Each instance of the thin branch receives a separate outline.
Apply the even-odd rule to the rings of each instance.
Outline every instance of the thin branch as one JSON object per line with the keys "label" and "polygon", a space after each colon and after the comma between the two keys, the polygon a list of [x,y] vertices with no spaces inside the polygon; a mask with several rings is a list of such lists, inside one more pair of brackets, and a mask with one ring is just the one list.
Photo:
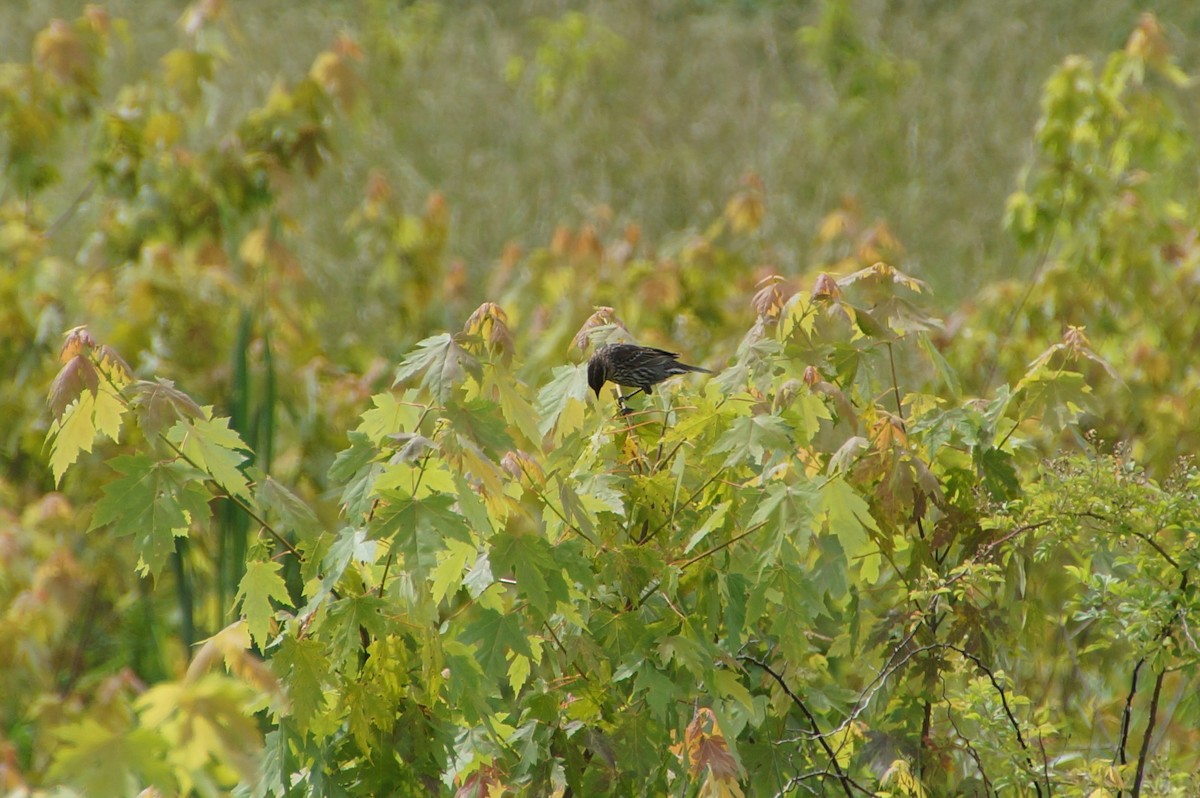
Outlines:
{"label": "thin branch", "polygon": [[[542,502],[547,507],[562,521],[566,528],[583,538],[593,546],[599,548],[594,540],[581,530],[572,525],[570,521],[565,517],[564,513],[552,504],[544,493],[537,487],[537,483],[529,473],[523,464],[518,461],[517,463],[522,472],[529,481],[529,487],[533,492]],[[561,476],[559,479],[561,485]]]}
{"label": "thin branch", "polygon": [[[210,475],[209,479],[221,489],[217,495],[227,499],[237,506],[271,536],[300,562],[304,562],[304,556],[268,522],[263,518],[244,500],[228,491]],[[158,437],[182,459],[202,473],[208,474],[206,470],[200,466],[179,447],[167,438],[165,434],[160,432]]]}
{"label": "thin branch", "polygon": [[1139,754],[1134,785],[1131,798],[1139,798],[1143,782],[1145,768],[1151,745],[1153,732],[1156,722],[1161,691],[1166,672],[1160,671],[1157,676],[1151,699],[1147,724]]}
{"label": "thin branch", "polygon": [[852,786],[865,794],[872,795],[870,791],[856,784],[842,768],[837,759],[837,754],[829,743],[825,735],[820,732],[819,723],[800,697],[793,692],[781,675],[772,669],[765,661],[746,655],[741,655],[737,659],[756,665],[775,680],[784,692],[801,711],[809,721],[813,734],[829,757],[830,764],[834,767],[836,777],[848,798],[853,798]]}
{"label": "thin branch", "polygon": [[[1037,772],[1030,753],[1030,749],[1021,732],[1020,725],[1012,711],[1007,700],[1007,694],[1004,688],[997,679],[993,671],[976,655],[953,644],[945,643],[940,645],[954,651],[975,664],[977,668],[985,674],[1000,697],[1003,710],[1014,730],[1017,741],[1026,754],[1026,761],[1033,773]],[[1042,797],[1043,793],[1040,782],[1035,777],[1034,784],[1037,795]]]}
{"label": "thin branch", "polygon": [[[961,741],[963,747],[974,762],[984,783],[984,792],[985,796],[998,794],[987,775],[983,762],[978,752],[967,737],[960,730],[948,706],[945,715],[955,733]],[[946,689],[946,679],[940,679],[943,701],[949,704],[949,699]]]}
{"label": "thin branch", "polygon": [[58,231],[74,214],[85,200],[92,194],[96,187],[96,179],[92,178],[84,187],[71,203],[46,229],[43,234],[43,238],[49,239],[56,235]]}
{"label": "thin branch", "polygon": [[1130,531],[1133,535],[1149,545],[1165,559],[1171,566],[1177,570],[1181,570],[1179,563],[1173,558],[1155,541],[1147,535],[1136,531]]}
{"label": "thin branch", "polygon": [[680,505],[673,507],[669,516],[655,528],[645,535],[641,543],[647,542],[668,526],[674,521],[676,515],[680,509],[688,506],[711,484],[721,475],[723,469],[720,469],[711,476],[698,488],[693,492],[689,498]]}
{"label": "thin branch", "polygon": [[696,563],[730,546],[740,540],[752,534],[765,526],[767,522],[763,521],[742,533],[731,538],[727,541],[685,561],[680,565],[680,569],[683,570]]}
{"label": "thin branch", "polygon": [[547,621],[543,621],[543,625],[564,657],[566,657],[581,679],[586,684],[590,684],[589,680],[587,675],[577,661],[571,659],[564,646],[553,629]]}
{"label": "thin branch", "polygon": [[[1114,764],[1119,760],[1121,765],[1127,764],[1126,750],[1131,722],[1132,703],[1136,694],[1139,673],[1146,661],[1144,657],[1136,663],[1133,671],[1130,688],[1122,714],[1121,730],[1116,753],[1114,755]],[[1117,792],[1120,797],[1121,791]]]}

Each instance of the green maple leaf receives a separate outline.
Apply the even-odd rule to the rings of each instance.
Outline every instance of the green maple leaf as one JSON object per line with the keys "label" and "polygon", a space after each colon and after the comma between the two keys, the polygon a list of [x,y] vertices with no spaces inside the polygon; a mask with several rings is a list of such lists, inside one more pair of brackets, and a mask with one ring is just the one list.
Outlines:
{"label": "green maple leaf", "polygon": [[185,464],[156,461],[145,455],[115,457],[109,465],[123,476],[103,487],[104,497],[97,503],[89,531],[110,525],[115,536],[134,536],[136,550],[141,560],[138,570],[156,577],[175,547],[174,537],[186,535],[190,522],[202,523],[210,517],[208,502],[211,498],[200,482],[200,474]]}
{"label": "green maple leaf", "polygon": [[975,464],[983,485],[994,501],[1003,501],[1017,494],[1020,489],[1020,482],[1014,464],[1014,459],[1011,454],[999,449],[977,447],[972,450]]}
{"label": "green maple leaf", "polygon": [[712,450],[712,454],[729,453],[722,467],[731,467],[747,461],[759,461],[766,452],[781,453],[790,453],[794,448],[790,427],[779,417],[765,414],[737,418],[723,436],[717,441]]}
{"label": "green maple leaf", "polygon": [[237,432],[229,428],[230,420],[225,417],[211,418],[211,407],[204,407],[206,418],[182,420],[174,425],[167,434],[167,438],[182,451],[184,455],[229,494],[250,500],[249,482],[239,467],[248,459],[241,451],[248,451],[248,447],[241,439]]}
{"label": "green maple leaf", "polygon": [[511,572],[515,575],[518,593],[523,596],[545,617],[551,616],[557,602],[569,602],[569,590],[561,569],[556,563],[553,550],[547,541],[539,536],[530,534],[501,534],[492,538],[489,558],[495,573]]}
{"label": "green maple leaf", "polygon": [[458,590],[461,585],[465,573],[478,557],[478,553],[474,545],[452,540],[447,542],[446,549],[437,555],[437,565],[430,571],[430,591],[433,602],[439,603],[447,596]]}
{"label": "green maple leaf", "polygon": [[771,482],[768,486],[748,524],[749,528],[761,524],[765,526],[758,538],[762,542],[754,554],[757,561],[760,574],[764,568],[775,563],[788,551],[806,551],[813,518],[813,487],[811,483],[793,485],[780,482]]}
{"label": "green maple leaf", "polygon": [[273,614],[271,599],[287,606],[292,606],[283,578],[279,575],[282,565],[274,561],[250,561],[247,565],[235,598],[246,618],[248,631],[255,642],[261,649],[265,649],[271,629],[270,621]]}
{"label": "green maple leaf", "polygon": [[560,366],[553,369],[551,382],[540,389],[536,401],[536,414],[542,418],[538,429],[542,436],[557,428],[559,438],[582,427],[587,401],[588,386],[586,376],[586,362],[571,366]]}
{"label": "green maple leaf", "polygon": [[293,716],[301,730],[307,729],[310,722],[325,710],[326,700],[323,686],[326,678],[334,668],[326,656],[324,645],[319,641],[309,638],[296,638],[289,635],[284,637],[278,650],[270,662],[287,676],[282,680],[288,685],[288,695],[291,702]]}
{"label": "green maple leaf", "polygon": [[537,444],[541,441],[542,435],[539,428],[539,417],[527,395],[528,387],[503,367],[494,367],[485,372],[484,395],[494,395],[499,404],[504,418],[510,426],[519,430],[530,443]]}
{"label": "green maple leaf", "polygon": [[380,508],[371,524],[371,536],[376,539],[392,539],[396,551],[403,556],[402,565],[418,580],[424,580],[436,565],[437,554],[444,549],[446,539],[475,544],[465,518],[453,510],[455,496],[437,494],[423,499],[415,500],[404,497],[387,496],[394,501]]}
{"label": "green maple leaf", "polygon": [[860,562],[862,578],[869,584],[873,585],[878,577],[881,563],[881,554],[868,535],[868,530],[878,532],[878,526],[871,515],[867,501],[842,478],[834,477],[825,483],[817,495],[817,518],[827,517],[829,530],[837,537],[848,560],[853,563]]}
{"label": "green maple leaf", "polygon": [[377,445],[383,445],[388,436],[406,430],[412,430],[417,424],[423,411],[422,407],[412,402],[404,402],[392,393],[382,393],[372,396],[373,407],[362,414],[361,421],[355,432],[365,435]]}
{"label": "green maple leaf", "polygon": [[331,657],[339,667],[357,669],[362,643],[361,629],[365,629],[370,637],[377,639],[388,633],[388,615],[395,610],[390,603],[375,595],[362,595],[336,600],[331,605],[321,631],[328,636]]}
{"label": "green maple leaf", "polygon": [[445,333],[419,341],[416,349],[404,358],[397,372],[394,385],[406,384],[419,375],[421,386],[425,388],[440,402],[445,402],[450,396],[453,389],[463,381],[467,373],[478,378],[481,372],[479,361],[456,343],[450,334]]}
{"label": "green maple leaf", "polygon": [[674,680],[662,673],[648,662],[644,662],[638,672],[635,684],[635,689],[640,692],[645,691],[645,700],[653,717],[661,721],[667,719],[670,708],[676,701],[682,698],[682,692]]}
{"label": "green maple leaf", "polygon": [[316,537],[321,531],[321,524],[311,507],[279,482],[268,476],[264,476],[256,482],[256,498],[259,505],[277,516],[282,522],[280,531],[292,530],[303,539],[310,540]]}
{"label": "green maple leaf", "polygon": [[1048,367],[1030,371],[1018,384],[1012,394],[1021,400],[1021,413],[1024,418],[1039,419],[1054,432],[1067,427],[1091,407],[1091,389],[1082,374],[1063,370],[1054,370]]}
{"label": "green maple leaf", "polygon": [[450,403],[443,409],[443,416],[451,425],[455,432],[472,440],[486,451],[493,453],[510,451],[515,445],[507,429],[507,423],[501,413],[497,413],[498,406],[494,403],[480,398],[475,398],[462,404]]}
{"label": "green maple leaf", "polygon": [[485,673],[499,684],[508,676],[507,658],[510,651],[529,657],[533,656],[526,634],[522,628],[519,620],[514,614],[505,614],[489,609],[480,609],[474,621],[465,629],[461,638],[462,642],[477,645],[477,658]]}
{"label": "green maple leaf", "polygon": [[332,483],[345,485],[342,490],[341,501],[348,518],[357,518],[363,516],[369,511],[374,500],[373,495],[375,481],[383,469],[381,464],[373,462],[380,453],[369,437],[361,432],[350,432],[348,437],[351,445],[337,454],[329,472],[329,478]]}

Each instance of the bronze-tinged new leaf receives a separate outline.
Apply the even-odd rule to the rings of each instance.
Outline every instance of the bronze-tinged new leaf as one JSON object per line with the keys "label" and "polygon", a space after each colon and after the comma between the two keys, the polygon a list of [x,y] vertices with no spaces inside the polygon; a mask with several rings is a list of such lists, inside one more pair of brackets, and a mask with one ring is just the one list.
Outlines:
{"label": "bronze-tinged new leaf", "polygon": [[738,774],[737,762],[729,752],[727,743],[724,736],[705,736],[698,744],[696,750],[696,767],[701,772],[706,768],[710,768],[713,776],[719,780],[734,781]]}
{"label": "bronze-tinged new leaf", "polygon": [[586,350],[595,335],[600,335],[602,340],[596,341],[597,345],[613,342],[632,342],[632,337],[624,323],[616,314],[612,307],[602,306],[596,306],[592,314],[583,324],[572,340],[573,347],[580,350]]}
{"label": "bronze-tinged new leaf", "polygon": [[133,371],[124,359],[111,347],[106,344],[99,347],[97,359],[101,373],[118,389],[123,388],[133,381]]}
{"label": "bronze-tinged new leaf", "polygon": [[89,58],[87,48],[68,23],[60,19],[54,19],[47,28],[36,35],[34,42],[34,55],[38,66],[54,75],[63,84],[76,84],[86,79],[89,68]]}
{"label": "bronze-tinged new leaf", "polygon": [[884,262],[880,261],[869,267],[860,270],[837,280],[838,285],[844,288],[855,283],[864,282],[868,284],[884,286],[891,284],[902,285],[918,293],[925,292],[928,288],[926,283],[899,270]]}
{"label": "bronze-tinged new leaf", "polygon": [[508,317],[504,310],[494,302],[485,302],[474,311],[464,326],[464,333],[473,336],[479,336],[484,342],[490,354],[499,358],[506,365],[511,362],[514,349],[512,335],[508,325]]}
{"label": "bronze-tinged new leaf", "polygon": [[417,433],[408,432],[390,434],[386,436],[396,443],[398,447],[394,459],[414,466],[425,454],[438,449],[438,444],[430,439]]}
{"label": "bronze-tinged new leaf", "polygon": [[841,299],[841,291],[837,279],[826,273],[821,273],[817,278],[812,291],[812,296],[813,300],[822,299],[837,301]]}
{"label": "bronze-tinged new leaf", "polygon": [[56,420],[60,419],[66,408],[86,390],[96,393],[99,383],[99,375],[90,360],[82,355],[75,355],[69,359],[52,382],[48,397],[52,412]]}
{"label": "bronze-tinged new leaf", "polygon": [[752,300],[752,306],[759,317],[774,321],[778,318],[785,304],[785,298],[782,285],[784,279],[776,274],[772,274],[758,282],[759,288]]}
{"label": "bronze-tinged new leaf", "polygon": [[322,89],[327,94],[335,99],[345,112],[352,109],[363,87],[362,79],[348,58],[338,51],[324,51],[317,56],[308,74]]}
{"label": "bronze-tinged new leaf", "polygon": [[199,405],[186,394],[175,388],[171,380],[160,378],[155,381],[139,381],[128,387],[125,391],[138,414],[139,423],[145,432],[152,435],[170,427],[179,421],[204,418],[204,414]]}
{"label": "bronze-tinged new leaf", "polygon": [[75,356],[88,354],[97,344],[88,331],[86,325],[80,325],[70,330],[64,334],[64,342],[60,350],[59,356],[60,362],[65,363]]}

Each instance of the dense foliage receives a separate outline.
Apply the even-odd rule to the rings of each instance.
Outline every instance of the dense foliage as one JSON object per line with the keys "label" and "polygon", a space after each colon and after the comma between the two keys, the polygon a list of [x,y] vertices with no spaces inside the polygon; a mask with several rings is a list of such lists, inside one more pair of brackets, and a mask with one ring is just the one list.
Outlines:
{"label": "dense foliage", "polygon": [[[297,253],[307,239],[288,202],[336,161],[338,132],[357,113],[364,49],[347,35],[246,113],[226,113],[209,89],[229,46],[219,3],[199,3],[181,19],[183,43],[163,56],[164,74],[122,87],[110,103],[98,91],[107,54],[127,29],[98,9],[38,34],[32,61],[0,72],[5,169],[2,361],[13,378],[0,388],[7,459],[0,531],[0,663],[4,669],[0,772],[5,790],[34,794],[363,795],[1189,795],[1197,792],[1199,479],[1186,412],[1196,388],[1189,358],[1198,268],[1194,183],[1178,178],[1195,145],[1176,108],[1186,82],[1152,16],[1101,66],[1073,56],[1047,81],[1034,161],[1008,207],[1010,228],[1037,266],[1029,280],[993,286],[943,324],[885,223],[864,224],[851,204],[830,212],[817,232],[823,259],[805,265],[774,262],[757,237],[768,211],[762,179],[749,174],[718,216],[677,241],[645,242],[640,228],[602,215],[527,253],[512,247],[479,286],[447,252],[448,202],[435,194],[421,213],[405,212],[383,173],[374,174],[342,233],[378,266],[371,292],[397,300],[387,323],[400,341],[422,338],[392,365],[350,340],[327,353],[315,328],[323,294],[305,281]],[[642,343],[679,348],[717,374],[671,381],[621,415],[610,393],[589,392],[584,361],[596,344],[635,337]],[[571,82],[621,51],[611,33],[577,13],[539,24],[548,45],[511,69],[543,109],[572,102]],[[801,35],[848,91],[903,81],[887,60],[842,62],[837,34],[853,27],[849,10],[831,3],[822,24]],[[59,160],[81,137],[90,151],[89,183],[58,219],[47,218]],[[80,203],[95,217],[72,261],[54,247]]]}

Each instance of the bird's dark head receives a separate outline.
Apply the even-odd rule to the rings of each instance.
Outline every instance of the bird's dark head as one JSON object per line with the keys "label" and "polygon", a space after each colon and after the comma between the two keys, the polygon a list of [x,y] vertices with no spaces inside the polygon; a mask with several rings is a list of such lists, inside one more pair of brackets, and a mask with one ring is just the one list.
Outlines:
{"label": "bird's dark head", "polygon": [[588,364],[588,384],[598,397],[603,386],[607,379],[607,372],[602,358],[598,356],[593,355]]}

